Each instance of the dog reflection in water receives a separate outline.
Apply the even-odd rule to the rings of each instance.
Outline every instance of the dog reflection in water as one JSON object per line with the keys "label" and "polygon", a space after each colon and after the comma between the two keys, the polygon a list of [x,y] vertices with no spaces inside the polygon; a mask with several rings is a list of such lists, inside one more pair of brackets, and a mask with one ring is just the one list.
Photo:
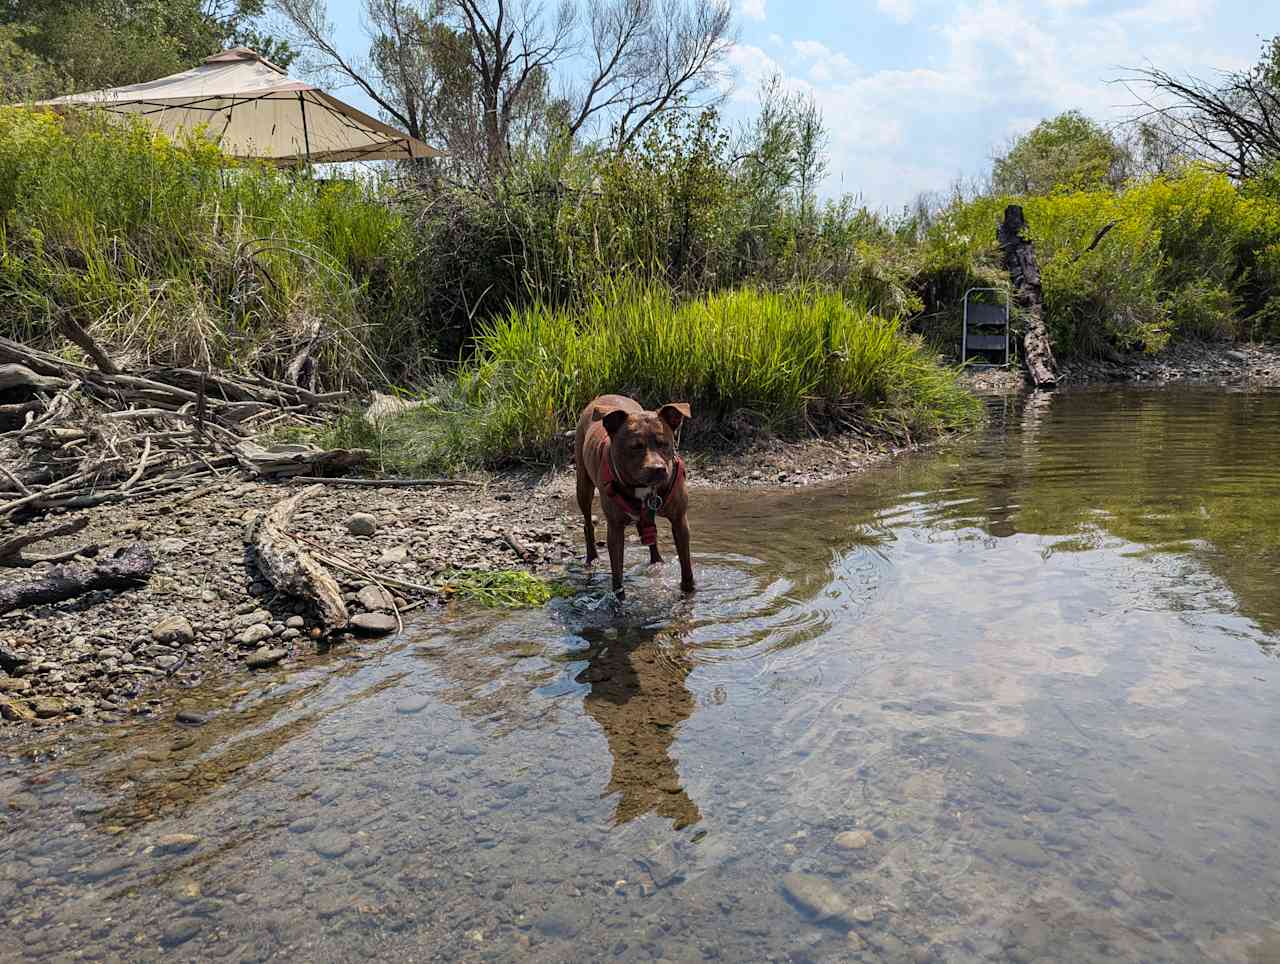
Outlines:
{"label": "dog reflection in water", "polygon": [[689,718],[695,707],[694,698],[684,683],[693,666],[678,633],[638,630],[610,639],[588,632],[584,634],[591,644],[589,663],[576,679],[592,686],[583,703],[587,713],[602,727],[613,759],[613,769],[604,795],[619,794],[613,822],[619,825],[651,812],[671,820],[677,830],[700,821],[700,811],[683,788],[675,761],[670,754],[680,723]]}

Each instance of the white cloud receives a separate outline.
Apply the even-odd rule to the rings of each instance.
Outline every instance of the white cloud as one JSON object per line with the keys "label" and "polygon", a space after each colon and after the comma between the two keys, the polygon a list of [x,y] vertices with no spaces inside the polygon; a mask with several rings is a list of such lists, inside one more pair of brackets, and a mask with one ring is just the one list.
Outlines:
{"label": "white cloud", "polygon": [[[771,38],[769,55],[758,47],[738,46],[730,58],[744,81],[734,98],[745,108],[755,100],[760,79],[779,71],[787,88],[811,94],[822,109],[830,136],[829,194],[856,192],[872,204],[897,207],[924,189],[944,189],[953,178],[985,172],[993,149],[1057,112],[1075,108],[1106,123],[1128,117],[1132,108],[1126,90],[1110,82],[1128,67],[1150,62],[1172,70],[1207,75],[1216,69],[1238,67],[1241,52],[1252,53],[1256,42],[1242,25],[1226,40],[1211,25],[1230,23],[1226,8],[1243,0],[1129,0],[1121,10],[1105,10],[1097,0],[962,0],[946,6],[929,6],[930,22],[925,24],[925,8],[911,0],[876,0],[884,13],[915,18],[922,28],[919,54],[892,56],[824,35],[824,41],[787,37],[787,48]],[[874,69],[873,64],[896,63],[893,68]]]}
{"label": "white cloud", "polygon": [[766,0],[741,0],[740,8],[743,16],[756,21],[764,21],[766,18]]}
{"label": "white cloud", "polygon": [[905,24],[911,20],[914,14],[914,0],[877,0],[877,6],[880,11],[899,23]]}

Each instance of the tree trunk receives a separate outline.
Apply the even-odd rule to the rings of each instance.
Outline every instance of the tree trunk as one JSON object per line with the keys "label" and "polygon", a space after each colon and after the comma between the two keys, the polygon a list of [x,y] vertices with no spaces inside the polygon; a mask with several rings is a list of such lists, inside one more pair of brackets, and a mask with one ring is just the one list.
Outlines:
{"label": "tree trunk", "polygon": [[997,239],[1003,251],[1005,260],[1015,291],[1015,301],[1022,310],[1024,318],[1023,345],[1022,358],[1029,377],[1037,389],[1053,389],[1057,382],[1056,365],[1043,315],[1043,296],[1039,268],[1032,241],[1024,235],[1027,224],[1022,206],[1010,205],[1005,210],[1003,222],[997,226]]}
{"label": "tree trunk", "polygon": [[148,579],[154,567],[153,557],[145,544],[135,543],[117,550],[110,556],[90,568],[76,567],[60,567],[52,569],[47,576],[31,581],[0,586],[0,613],[27,606],[64,601],[95,590],[126,588],[140,584]]}
{"label": "tree trunk", "polygon": [[328,634],[348,628],[349,616],[341,591],[333,577],[325,568],[301,548],[299,544],[287,531],[294,512],[301,502],[322,489],[323,485],[312,485],[280,501],[262,515],[253,527],[250,537],[260,571],[278,591],[305,599],[316,608]]}

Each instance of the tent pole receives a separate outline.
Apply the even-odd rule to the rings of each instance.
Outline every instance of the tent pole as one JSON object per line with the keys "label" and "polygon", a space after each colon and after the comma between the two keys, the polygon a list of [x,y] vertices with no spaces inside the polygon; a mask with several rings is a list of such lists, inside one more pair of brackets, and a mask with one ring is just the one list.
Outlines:
{"label": "tent pole", "polygon": [[310,167],[311,161],[311,155],[309,143],[309,136],[305,106],[306,102],[304,94],[300,91],[298,95],[300,103],[301,112],[304,137],[304,146],[308,167]]}

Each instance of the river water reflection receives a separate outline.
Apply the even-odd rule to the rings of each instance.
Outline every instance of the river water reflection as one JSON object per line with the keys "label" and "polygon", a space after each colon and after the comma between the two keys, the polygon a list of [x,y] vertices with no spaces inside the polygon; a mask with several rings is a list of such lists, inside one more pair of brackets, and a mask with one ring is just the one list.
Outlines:
{"label": "river water reflection", "polygon": [[578,593],[539,612],[472,612],[427,617],[396,643],[322,656],[302,671],[214,684],[186,696],[217,710],[207,726],[185,730],[167,718],[82,737],[55,759],[20,762],[16,745],[2,773],[1,960],[445,960],[1280,961],[1280,394],[1121,389],[998,403],[982,436],[830,488],[764,493],[695,493],[692,525],[701,581],[697,596],[681,598],[675,570],[633,570],[623,611],[605,602],[606,574],[575,576]]}

